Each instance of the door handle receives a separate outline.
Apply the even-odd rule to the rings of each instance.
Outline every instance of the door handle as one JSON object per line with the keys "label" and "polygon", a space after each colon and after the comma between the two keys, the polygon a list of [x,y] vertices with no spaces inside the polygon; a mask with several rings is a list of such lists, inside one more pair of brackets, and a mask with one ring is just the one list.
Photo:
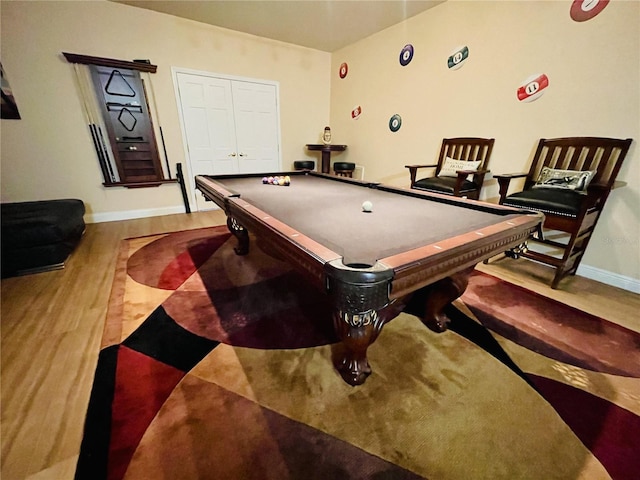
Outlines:
{"label": "door handle", "polygon": [[242,157],[248,156],[248,154],[240,153],[239,156]]}
{"label": "door handle", "polygon": [[235,157],[237,155],[236,152],[233,152],[227,155],[230,157]]}

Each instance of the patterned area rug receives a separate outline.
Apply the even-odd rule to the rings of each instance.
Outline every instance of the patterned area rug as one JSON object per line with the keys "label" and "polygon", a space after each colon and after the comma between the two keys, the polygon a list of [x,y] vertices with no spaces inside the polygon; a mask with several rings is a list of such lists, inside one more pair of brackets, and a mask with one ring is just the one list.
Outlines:
{"label": "patterned area rug", "polygon": [[125,240],[120,253],[76,474],[76,479],[421,479],[632,479],[640,469],[640,335],[482,273],[475,273],[464,296],[446,311],[452,320],[450,331],[434,334],[415,317],[403,313],[387,324],[367,353],[374,372],[363,386],[349,387],[331,365],[333,334],[326,298],[280,261],[270,256],[254,241],[250,255],[241,258],[232,251],[235,241],[224,226]]}

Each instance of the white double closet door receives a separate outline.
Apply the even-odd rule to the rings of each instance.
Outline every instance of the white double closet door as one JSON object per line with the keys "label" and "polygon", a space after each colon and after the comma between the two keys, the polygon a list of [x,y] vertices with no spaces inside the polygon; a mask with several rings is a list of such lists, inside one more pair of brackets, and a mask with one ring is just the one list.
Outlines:
{"label": "white double closet door", "polygon": [[280,138],[277,83],[235,79],[199,73],[174,71],[188,164],[187,173],[193,195],[192,206],[199,210],[213,209],[213,203],[206,201],[195,189],[195,175],[236,174],[280,171]]}

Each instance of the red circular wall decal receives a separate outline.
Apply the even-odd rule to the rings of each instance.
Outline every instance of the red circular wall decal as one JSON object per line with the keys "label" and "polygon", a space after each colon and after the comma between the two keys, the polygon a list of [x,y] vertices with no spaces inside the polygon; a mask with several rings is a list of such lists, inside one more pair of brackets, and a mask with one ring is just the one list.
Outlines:
{"label": "red circular wall decal", "polygon": [[536,74],[526,79],[518,89],[517,92],[517,97],[520,102],[530,102],[536,100],[543,94],[545,89],[549,86],[549,78],[544,74]]}
{"label": "red circular wall decal", "polygon": [[571,6],[570,15],[573,20],[577,22],[583,22],[591,19],[598,15],[606,6],[609,2],[609,0],[574,0]]}
{"label": "red circular wall decal", "polygon": [[340,65],[339,74],[340,78],[342,78],[342,79],[346,77],[348,72],[348,67],[347,63],[343,63]]}

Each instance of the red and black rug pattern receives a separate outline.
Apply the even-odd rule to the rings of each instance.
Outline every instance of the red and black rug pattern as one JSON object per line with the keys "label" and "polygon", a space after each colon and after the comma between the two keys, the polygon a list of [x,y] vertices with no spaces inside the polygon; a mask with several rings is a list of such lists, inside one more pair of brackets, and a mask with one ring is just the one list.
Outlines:
{"label": "red and black rug pattern", "polygon": [[[404,452],[401,437],[379,440],[385,446],[371,446],[333,425],[352,422],[348,418],[324,421],[315,395],[344,396],[344,406],[355,401],[360,388],[378,405],[394,392],[385,392],[383,378],[376,379],[376,368],[364,387],[349,388],[339,383],[338,392],[314,392],[313,384],[335,381],[332,363],[306,359],[314,352],[324,352],[337,341],[331,326],[328,299],[283,263],[263,252],[255,242],[248,257],[233,254],[233,240],[225,227],[212,227],[126,241],[121,253],[87,416],[75,479],[182,478],[401,479],[454,478],[461,469],[436,458],[433,465],[416,466],[417,454]],[[533,399],[550,405],[567,430],[592,454],[602,471],[615,480],[632,479],[640,470],[640,414],[638,382],[640,375],[640,334],[485,274],[475,273],[463,298],[446,311],[452,321],[450,331],[440,335],[460,337],[458,348],[468,348],[506,367],[519,388],[528,389]],[[295,381],[301,367],[309,381],[308,396],[295,396],[295,407],[285,408],[287,391],[297,391]],[[273,379],[270,390],[283,392],[274,405],[260,389],[261,377]],[[296,354],[296,371],[285,369],[288,356],[281,362],[255,360]],[[315,409],[312,422],[299,421],[306,402]],[[201,372],[212,362],[218,362],[212,382]],[[437,385],[427,385],[434,392],[442,391]]]}

